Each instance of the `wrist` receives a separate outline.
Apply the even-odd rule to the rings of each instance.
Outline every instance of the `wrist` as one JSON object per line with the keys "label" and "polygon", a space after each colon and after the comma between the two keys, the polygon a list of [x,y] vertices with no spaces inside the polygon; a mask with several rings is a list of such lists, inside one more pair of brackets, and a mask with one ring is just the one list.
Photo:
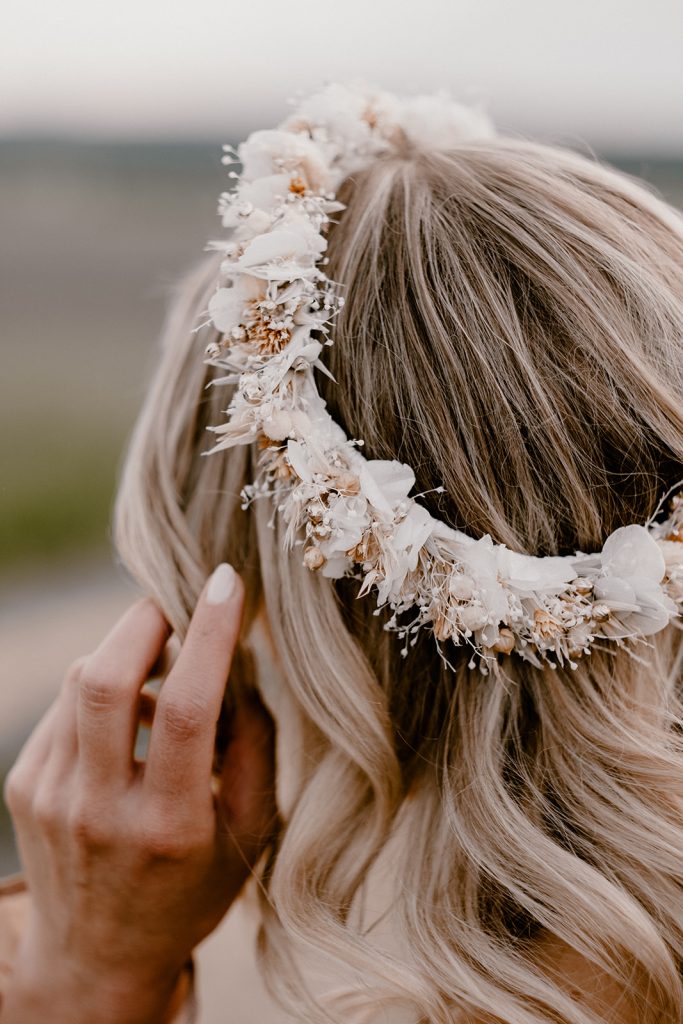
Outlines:
{"label": "wrist", "polygon": [[182,972],[141,985],[137,980],[116,979],[93,975],[87,978],[70,971],[60,971],[55,964],[50,966],[49,972],[28,971],[18,964],[2,999],[0,1014],[0,1024],[169,1024],[182,1002],[187,986],[186,976]]}

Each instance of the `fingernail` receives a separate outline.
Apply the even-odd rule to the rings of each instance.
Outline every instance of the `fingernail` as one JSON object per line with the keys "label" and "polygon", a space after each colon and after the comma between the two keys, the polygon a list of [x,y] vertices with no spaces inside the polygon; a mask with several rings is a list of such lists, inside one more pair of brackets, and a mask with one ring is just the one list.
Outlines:
{"label": "fingernail", "polygon": [[234,589],[236,574],[232,566],[227,563],[221,563],[214,571],[209,580],[206,593],[206,603],[213,605],[220,604],[226,602],[231,595]]}

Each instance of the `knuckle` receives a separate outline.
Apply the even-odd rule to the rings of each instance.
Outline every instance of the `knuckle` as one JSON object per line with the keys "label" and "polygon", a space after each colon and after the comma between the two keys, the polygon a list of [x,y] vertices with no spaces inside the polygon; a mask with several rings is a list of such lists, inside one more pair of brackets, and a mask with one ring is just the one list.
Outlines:
{"label": "knuckle", "polygon": [[6,805],[12,814],[20,813],[26,811],[30,805],[30,795],[23,781],[21,774],[17,768],[13,767],[6,776],[3,785],[3,798]]}
{"label": "knuckle", "polygon": [[62,825],[62,814],[59,802],[55,793],[42,787],[36,793],[32,802],[32,819],[40,830],[48,834],[54,834]]}
{"label": "knuckle", "polygon": [[188,826],[184,826],[176,823],[170,818],[147,822],[139,831],[137,841],[138,850],[146,858],[153,860],[163,860],[172,861],[186,859],[195,852],[199,844],[196,833]]}
{"label": "knuckle", "polygon": [[186,742],[196,739],[206,725],[206,708],[199,700],[181,699],[176,698],[164,700],[163,695],[157,706],[155,717],[165,732],[174,740],[181,742]]}
{"label": "knuckle", "polygon": [[105,817],[97,813],[87,804],[81,800],[75,800],[71,807],[68,816],[68,828],[69,834],[78,845],[85,849],[99,848],[109,845],[112,838],[112,830]]}
{"label": "knuckle", "polygon": [[160,610],[154,599],[149,596],[145,596],[138,599],[136,603],[136,609],[138,614],[147,616],[151,619],[154,618],[162,622],[164,621]]}
{"label": "knuckle", "polygon": [[89,661],[81,669],[79,680],[79,695],[82,705],[88,710],[96,712],[109,710],[117,705],[121,698],[122,689],[119,681],[107,670],[99,668]]}
{"label": "knuckle", "polygon": [[69,685],[79,685],[80,680],[83,669],[88,660],[87,656],[82,656],[75,660],[69,667],[66,673],[65,682]]}

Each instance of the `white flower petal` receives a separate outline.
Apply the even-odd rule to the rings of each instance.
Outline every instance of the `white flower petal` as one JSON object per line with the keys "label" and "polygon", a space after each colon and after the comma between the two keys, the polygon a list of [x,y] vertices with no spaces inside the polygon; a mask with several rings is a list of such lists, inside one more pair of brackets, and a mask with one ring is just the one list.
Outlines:
{"label": "white flower petal", "polygon": [[683,544],[679,541],[674,541],[660,540],[658,544],[664,559],[667,572],[679,566],[683,566]]}
{"label": "white flower petal", "polygon": [[208,314],[217,329],[222,332],[227,332],[242,322],[245,306],[245,301],[242,295],[236,294],[233,288],[219,288],[210,299],[208,305]]}
{"label": "white flower petal", "polygon": [[611,574],[625,578],[634,576],[647,577],[657,582],[661,580],[665,571],[665,561],[660,547],[645,527],[635,524],[616,529],[607,539],[602,550],[602,565]]}
{"label": "white flower petal", "polygon": [[419,551],[426,542],[432,531],[433,521],[428,511],[424,508],[415,504],[411,506],[407,514],[395,529],[393,543],[396,549],[400,551],[405,550],[407,554],[407,571],[415,571],[418,559]]}
{"label": "white flower petal", "polygon": [[365,462],[360,472],[360,482],[362,492],[377,510],[386,515],[391,515],[396,505],[407,497],[415,482],[415,476],[413,471],[410,467],[395,460],[370,460]]}
{"label": "white flower petal", "polygon": [[262,420],[262,428],[266,436],[274,440],[283,440],[288,437],[292,429],[292,418],[290,414],[283,410],[273,412],[273,413]]}
{"label": "white flower petal", "polygon": [[497,552],[498,571],[520,595],[528,595],[535,591],[545,593],[559,592],[565,584],[575,577],[575,571],[568,561],[559,556],[539,557],[513,551],[501,545]]}
{"label": "white flower petal", "polygon": [[498,579],[497,553],[491,537],[487,534],[467,547],[466,553],[463,557],[463,562],[473,579],[475,587],[486,604],[491,614],[492,620],[496,622],[506,620],[509,608],[506,593]]}
{"label": "white flower petal", "polygon": [[272,216],[264,211],[256,208],[248,217],[241,219],[239,223],[235,225],[234,234],[234,238],[240,240],[253,238],[255,235],[267,232],[270,228],[272,224]]}
{"label": "white flower petal", "polygon": [[256,208],[268,212],[281,203],[288,193],[292,175],[286,174],[277,174],[261,177],[251,182],[245,182],[239,187],[239,200],[250,203]]}
{"label": "white flower petal", "polygon": [[306,446],[301,442],[289,439],[287,446],[287,453],[288,459],[294,471],[300,479],[310,483],[314,477],[308,461]]}
{"label": "white flower petal", "polygon": [[325,520],[332,532],[330,538],[319,543],[322,551],[327,557],[341,553],[345,553],[360,542],[368,524],[366,501],[360,496],[338,496],[331,498]]}
{"label": "white flower petal", "polygon": [[246,269],[260,267],[277,260],[294,261],[298,259],[315,260],[326,246],[326,241],[320,236],[311,231],[308,235],[299,231],[282,228],[258,236],[251,241],[237,262],[238,267]]}
{"label": "white flower petal", "polygon": [[628,626],[638,635],[647,636],[655,634],[668,625],[672,616],[676,614],[675,607],[670,610],[667,606],[659,605],[629,615],[627,621]]}
{"label": "white flower petal", "polygon": [[616,608],[628,608],[637,609],[638,605],[635,591],[632,585],[625,579],[614,576],[608,576],[597,581],[594,586],[594,592],[597,599],[603,601]]}
{"label": "white flower petal", "polygon": [[343,555],[338,555],[326,560],[320,571],[323,576],[329,578],[341,578],[352,568],[353,564],[350,557]]}
{"label": "white flower petal", "polygon": [[238,155],[243,167],[243,179],[248,181],[286,171],[298,171],[304,175],[310,186],[316,189],[324,189],[328,182],[328,165],[319,147],[306,134],[274,129],[253,132],[248,139],[238,147]]}

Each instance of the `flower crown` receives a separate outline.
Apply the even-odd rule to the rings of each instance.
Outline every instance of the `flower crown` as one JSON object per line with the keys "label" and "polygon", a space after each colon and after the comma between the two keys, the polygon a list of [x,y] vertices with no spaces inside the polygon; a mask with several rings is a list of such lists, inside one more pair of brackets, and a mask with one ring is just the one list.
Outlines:
{"label": "flower crown", "polygon": [[404,99],[366,88],[331,85],[307,99],[277,129],[256,131],[235,150],[226,146],[225,164],[241,163],[243,173],[230,172],[236,187],[220,196],[219,213],[231,236],[208,246],[222,254],[219,286],[209,302],[208,318],[222,337],[206,348],[207,362],[228,372],[210,383],[236,385],[225,423],[210,428],[219,437],[211,452],[255,442],[260,450],[257,480],[242,491],[244,508],[257,496],[270,496],[286,524],[285,544],[303,546],[303,563],[331,579],[351,575],[361,581],[359,596],[376,590],[378,610],[387,605],[393,613],[385,625],[404,639],[404,655],[422,627],[430,627],[444,658],[443,640],[471,646],[471,665],[486,674],[492,657],[513,652],[535,665],[577,665],[577,659],[607,638],[634,652],[626,642],[655,634],[683,612],[683,490],[671,499],[667,521],[654,523],[668,492],[648,524],[616,528],[599,553],[541,557],[515,552],[485,536],[476,539],[432,517],[410,493],[416,480],[412,468],[397,461],[364,459],[361,439],[349,439],[327,411],[316,387],[315,370],[331,376],[321,358],[324,346],[332,344],[331,326],[344,301],[325,273],[326,227],[345,207],[334,197],[344,178],[401,145],[444,150],[468,140],[494,137],[489,118],[442,95]]}

